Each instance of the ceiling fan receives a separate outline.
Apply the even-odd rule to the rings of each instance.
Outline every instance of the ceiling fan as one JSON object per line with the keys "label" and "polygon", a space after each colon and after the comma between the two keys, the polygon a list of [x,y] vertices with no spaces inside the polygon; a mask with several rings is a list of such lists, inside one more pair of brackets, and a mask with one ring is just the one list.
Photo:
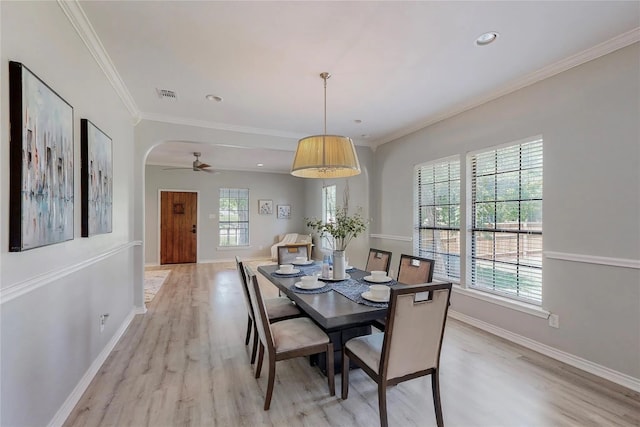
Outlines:
{"label": "ceiling fan", "polygon": [[192,167],[180,167],[166,168],[163,170],[172,170],[187,169],[192,170],[198,172],[202,171],[204,172],[216,174],[220,172],[208,169],[211,165],[204,163],[199,160],[201,153],[199,152],[193,152],[195,159],[192,164]]}

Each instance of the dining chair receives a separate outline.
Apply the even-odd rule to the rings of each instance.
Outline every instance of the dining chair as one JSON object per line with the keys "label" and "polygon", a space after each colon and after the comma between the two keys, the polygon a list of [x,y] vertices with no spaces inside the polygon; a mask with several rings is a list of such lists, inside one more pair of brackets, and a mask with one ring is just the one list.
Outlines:
{"label": "dining chair", "polygon": [[365,269],[368,272],[377,270],[378,271],[385,271],[388,276],[392,252],[371,248],[370,249]]}
{"label": "dining chair", "polygon": [[278,264],[287,264],[293,262],[298,257],[305,257],[309,260],[308,244],[304,243],[305,244],[287,245],[278,247]]}
{"label": "dining chair", "polygon": [[[251,358],[252,365],[255,361],[258,345],[257,329],[254,311],[250,298],[244,263],[236,255],[236,265],[240,278],[248,316],[247,324],[247,328],[245,340],[245,345],[249,344],[252,331],[253,331],[253,340]],[[292,301],[285,297],[268,298],[265,301],[267,316],[270,322],[275,322],[301,316],[302,314],[298,307]]]}
{"label": "dining chair", "polygon": [[404,381],[431,374],[432,392],[437,425],[443,426],[443,420],[439,384],[439,362],[451,291],[451,283],[431,285],[424,284],[392,288],[387,317],[387,327],[384,333],[377,333],[351,339],[343,345],[342,372],[342,399],[347,399],[349,386],[349,361],[352,360],[378,384],[379,415],[381,427],[388,426],[387,417],[386,388]]}
{"label": "dining chair", "polygon": [[276,362],[303,356],[326,353],[328,385],[331,397],[335,395],[334,361],[333,346],[327,334],[318,327],[311,319],[304,317],[295,318],[274,323],[270,323],[267,315],[266,306],[255,274],[247,267],[247,276],[249,284],[250,299],[255,311],[255,316],[260,342],[255,378],[260,377],[264,354],[266,349],[268,360],[268,382],[264,406],[264,410],[269,410],[274,386]]}
{"label": "dining chair", "polygon": [[[402,254],[399,265],[398,272],[397,282],[402,284],[411,285],[429,283],[433,281],[433,276],[434,260],[410,255]],[[384,332],[386,320],[382,319],[372,321],[373,326],[374,326]]]}
{"label": "dining chair", "polygon": [[397,281],[400,283],[411,285],[415,284],[428,283],[432,282],[433,278],[434,260],[406,254],[402,254],[399,265]]}

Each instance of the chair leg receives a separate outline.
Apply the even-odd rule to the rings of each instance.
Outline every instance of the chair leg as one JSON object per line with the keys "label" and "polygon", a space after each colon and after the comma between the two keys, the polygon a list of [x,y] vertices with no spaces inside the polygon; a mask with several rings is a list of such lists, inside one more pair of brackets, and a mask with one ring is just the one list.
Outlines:
{"label": "chair leg", "polygon": [[253,323],[251,318],[248,314],[248,321],[246,335],[245,341],[245,345],[248,345],[249,343],[250,338],[251,334],[252,324]]}
{"label": "chair leg", "polygon": [[269,357],[269,366],[268,381],[268,385],[266,394],[265,398],[264,411],[269,410],[274,386],[275,378],[275,361],[273,357]]}
{"label": "chair leg", "polygon": [[432,388],[434,405],[436,417],[437,426],[442,427],[444,426],[442,410],[441,405],[439,385],[439,371],[437,367],[431,375],[432,379]]}
{"label": "chair leg", "polygon": [[253,333],[253,342],[251,358],[251,364],[254,364],[255,362],[258,344],[259,339],[258,334],[257,328],[254,322]]}
{"label": "chair leg", "polygon": [[330,394],[331,396],[335,396],[335,384],[334,361],[334,352],[333,345],[331,342],[327,344],[326,356],[328,383]]}
{"label": "chair leg", "polygon": [[349,380],[349,359],[343,346],[342,353],[342,395],[341,397],[344,401],[348,398]]}
{"label": "chair leg", "polygon": [[260,377],[262,366],[264,354],[264,347],[261,341],[259,345],[258,359],[255,376],[256,379]]}
{"label": "chair leg", "polygon": [[378,391],[379,407],[380,423],[381,427],[388,427],[387,413],[386,400],[386,383],[383,378],[379,378]]}

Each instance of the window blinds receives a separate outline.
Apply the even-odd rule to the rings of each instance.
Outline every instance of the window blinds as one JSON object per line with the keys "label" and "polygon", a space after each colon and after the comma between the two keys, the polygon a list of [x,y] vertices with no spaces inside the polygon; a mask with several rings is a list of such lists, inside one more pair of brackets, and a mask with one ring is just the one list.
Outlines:
{"label": "window blinds", "polygon": [[460,164],[459,157],[441,160],[416,167],[416,229],[415,248],[418,256],[435,260],[434,275],[439,278],[459,281],[460,277]]}
{"label": "window blinds", "polygon": [[472,213],[471,242],[471,287],[536,304],[541,304],[542,284],[542,225],[543,143],[542,138],[524,143],[485,151],[470,156]]}

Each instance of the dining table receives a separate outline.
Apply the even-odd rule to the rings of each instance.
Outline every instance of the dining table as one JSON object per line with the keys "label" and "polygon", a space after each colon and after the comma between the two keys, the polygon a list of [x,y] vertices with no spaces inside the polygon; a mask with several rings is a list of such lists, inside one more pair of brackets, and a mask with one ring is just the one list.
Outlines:
{"label": "dining table", "polygon": [[[307,275],[320,274],[321,263],[316,262],[305,265],[296,265],[293,274],[279,274],[279,265],[264,265],[258,267],[258,271],[289,298],[321,328],[327,333],[334,346],[334,366],[336,374],[341,371],[342,347],[350,338],[371,334],[372,330],[372,322],[386,317],[388,303],[384,302],[368,300],[361,295],[368,291],[368,286],[376,283],[366,281],[365,277],[371,279],[368,272],[355,268],[347,270],[348,279],[344,280],[323,279],[319,277],[319,282],[324,282],[325,286],[311,290],[298,288],[302,276]],[[326,365],[325,354],[312,358],[312,363],[317,363],[320,369],[326,374]],[[393,287],[398,284],[392,279],[385,283]]]}

